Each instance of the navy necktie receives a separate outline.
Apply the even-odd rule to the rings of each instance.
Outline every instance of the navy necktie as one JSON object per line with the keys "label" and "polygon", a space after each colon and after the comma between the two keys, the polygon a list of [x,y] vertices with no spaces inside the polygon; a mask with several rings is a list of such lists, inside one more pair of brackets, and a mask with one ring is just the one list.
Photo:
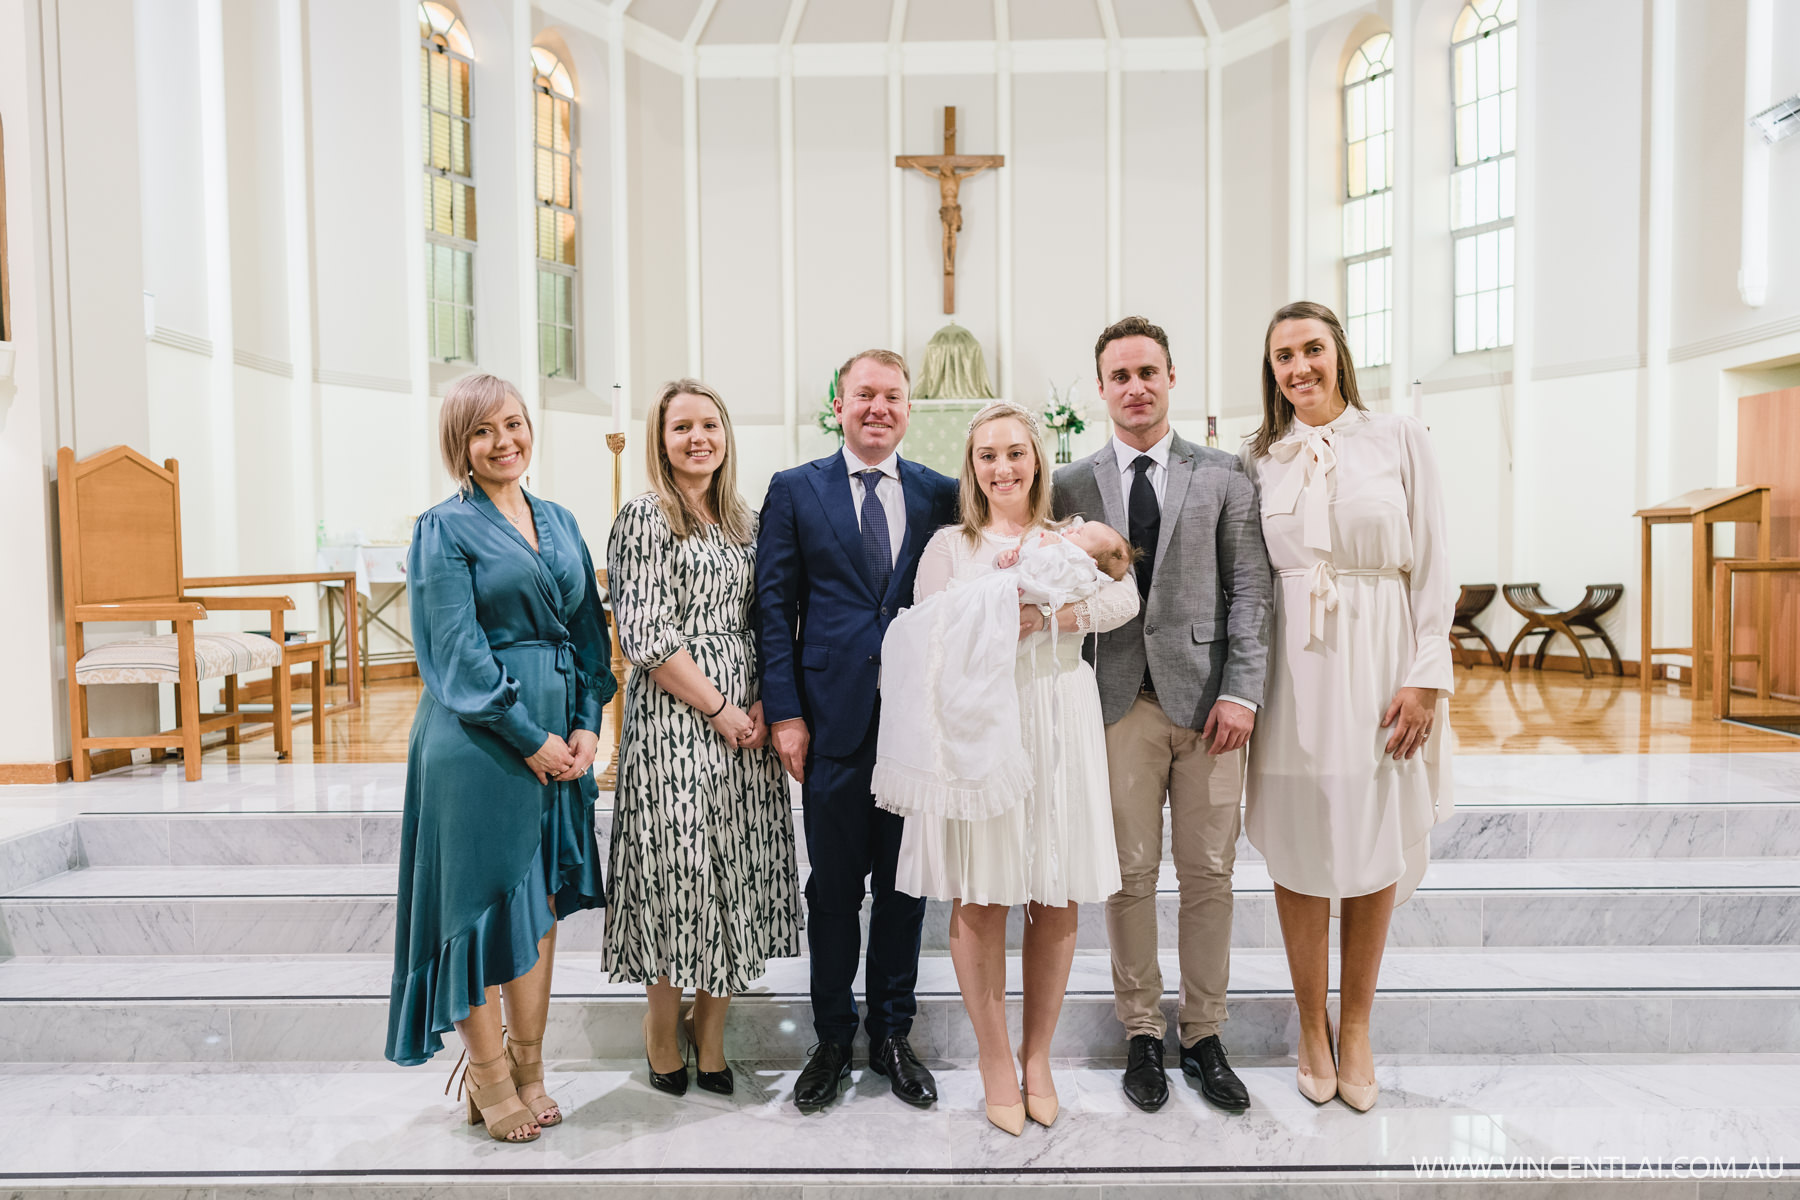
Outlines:
{"label": "navy necktie", "polygon": [[859,473],[864,489],[861,511],[861,543],[866,566],[878,597],[884,596],[893,566],[890,535],[886,512],[878,494],[878,484],[884,475],[879,469],[869,469]]}

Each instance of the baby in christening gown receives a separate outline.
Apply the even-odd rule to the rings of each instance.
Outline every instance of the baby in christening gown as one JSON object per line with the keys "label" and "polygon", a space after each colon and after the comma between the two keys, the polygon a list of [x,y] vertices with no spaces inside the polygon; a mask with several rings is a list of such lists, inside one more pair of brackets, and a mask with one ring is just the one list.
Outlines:
{"label": "baby in christening gown", "polygon": [[[1129,543],[1117,531],[1101,523],[1077,521],[1060,530],[1025,535],[1018,548],[1001,553],[993,573],[931,595],[895,617],[884,639],[882,654],[882,712],[872,790],[878,807],[902,814],[926,814],[967,821],[985,820],[1008,810],[1031,791],[1033,772],[1023,746],[1015,671],[1019,645],[1019,605],[1030,604],[1053,610],[1092,597],[1107,580],[1122,580],[1133,559]],[[1054,619],[1046,618],[1052,640],[1057,636]]]}

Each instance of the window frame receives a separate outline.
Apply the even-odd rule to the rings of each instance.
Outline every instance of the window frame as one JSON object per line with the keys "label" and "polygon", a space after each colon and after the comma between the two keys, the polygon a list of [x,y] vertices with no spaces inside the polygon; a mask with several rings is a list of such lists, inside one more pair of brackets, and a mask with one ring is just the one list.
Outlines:
{"label": "window frame", "polygon": [[[418,7],[421,24],[421,64],[426,76],[421,79],[422,162],[425,184],[425,203],[427,355],[434,363],[479,363],[477,303],[479,231],[473,133],[476,116],[474,101],[475,62],[472,44],[460,15],[439,0],[420,0]],[[433,54],[441,54],[451,63],[463,63],[468,81],[466,115],[432,104],[430,72]],[[436,229],[434,184],[441,179],[453,189],[463,188],[475,237],[470,239]],[[442,115],[452,122],[452,132],[460,124],[465,131],[464,174],[456,174],[453,165],[441,168],[433,164],[432,116]],[[454,299],[458,257],[467,256],[467,303]],[[466,358],[456,352],[456,312],[467,312],[468,341]],[[451,309],[451,348],[446,355],[438,337],[441,309]],[[451,299],[437,298],[437,270],[441,264],[449,264]],[[433,7],[453,19],[440,29],[433,18]]]}
{"label": "window frame", "polygon": [[[548,274],[566,280],[569,292],[568,324],[544,317],[541,295],[533,295],[536,310],[538,371],[542,379],[579,384],[584,357],[581,346],[580,237],[578,150],[579,106],[570,72],[560,56],[551,47],[533,46],[528,57],[531,67],[533,168],[530,182],[534,279]],[[538,224],[546,210],[568,217],[573,262],[543,258]],[[566,373],[546,373],[542,341],[547,328],[568,334],[568,369]],[[567,150],[557,150],[554,143],[555,105],[559,100],[569,107]],[[552,106],[550,143],[539,142],[539,126],[536,115],[540,97],[548,97]],[[554,182],[558,158],[567,161],[569,204],[556,204]],[[549,154],[552,186],[549,200],[539,195],[538,162],[541,154]],[[569,85],[566,92],[557,90],[556,77],[558,70]],[[555,67],[547,71],[537,57],[541,51]]]}
{"label": "window frame", "polygon": [[[1344,324],[1356,367],[1386,366],[1392,362],[1395,152],[1393,34],[1386,30],[1365,37],[1351,52],[1351,59],[1339,76],[1339,111],[1343,148],[1342,197],[1340,201],[1340,253]],[[1353,139],[1350,117],[1353,90],[1360,90],[1366,104],[1370,84],[1380,80],[1384,100],[1382,128],[1376,130],[1365,116],[1361,136]],[[1353,148],[1367,145],[1372,135],[1383,138],[1383,184],[1370,186],[1365,148],[1362,192],[1355,192],[1352,179]],[[1360,268],[1365,280],[1361,293],[1365,299],[1368,292],[1366,277],[1372,267],[1383,273],[1382,308],[1357,310],[1351,281]],[[1380,245],[1369,247],[1367,210],[1378,203],[1382,216]],[[1380,317],[1381,345],[1379,356],[1367,352],[1370,317]],[[1352,212],[1361,218],[1364,238],[1361,250],[1349,252]],[[1373,67],[1355,81],[1346,78],[1359,59]],[[1371,57],[1367,51],[1374,42],[1385,39],[1380,57]]]}
{"label": "window frame", "polygon": [[[1448,60],[1451,106],[1451,168],[1449,176],[1450,279],[1452,353],[1460,355],[1510,348],[1516,339],[1516,251],[1519,21],[1516,0],[1465,0],[1453,22]],[[1497,78],[1493,93],[1484,94],[1480,42],[1496,37],[1492,68]],[[1495,126],[1493,153],[1482,154],[1481,105],[1492,100]],[[1465,102],[1458,87],[1460,54],[1470,47],[1469,68],[1477,72],[1471,98]],[[1482,172],[1493,171],[1493,215],[1482,221]],[[1484,241],[1491,237],[1495,248],[1491,287],[1482,287]],[[1493,339],[1482,338],[1483,296],[1493,296]],[[1470,111],[1472,150],[1465,160],[1461,132],[1465,111]],[[1472,265],[1466,275],[1462,265],[1466,257]],[[1457,28],[1467,26],[1461,38]],[[1466,208],[1471,219],[1463,223]]]}

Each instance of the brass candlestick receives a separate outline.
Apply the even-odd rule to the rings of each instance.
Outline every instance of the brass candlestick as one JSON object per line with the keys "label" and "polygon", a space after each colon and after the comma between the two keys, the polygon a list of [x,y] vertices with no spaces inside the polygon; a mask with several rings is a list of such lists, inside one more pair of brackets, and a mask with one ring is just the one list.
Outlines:
{"label": "brass candlestick", "polygon": [[[598,778],[601,790],[615,791],[617,783],[625,690],[629,668],[621,648],[615,619],[611,639],[611,669],[617,684],[615,696],[608,707],[612,752],[608,765]],[[616,521],[622,502],[622,455],[626,442],[625,434],[615,432],[607,435],[606,442],[613,456],[612,498],[611,519]],[[605,568],[598,572],[611,601],[610,586]]]}

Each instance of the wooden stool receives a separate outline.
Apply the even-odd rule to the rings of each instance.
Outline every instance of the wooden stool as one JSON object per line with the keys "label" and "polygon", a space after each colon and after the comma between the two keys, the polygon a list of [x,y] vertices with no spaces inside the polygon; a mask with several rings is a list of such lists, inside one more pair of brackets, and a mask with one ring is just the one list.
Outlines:
{"label": "wooden stool", "polygon": [[[324,680],[324,641],[283,643],[284,665],[289,668],[278,684],[273,702],[277,711],[291,712],[293,691],[298,681],[291,668],[303,662],[311,664],[307,677],[311,703],[310,720],[312,728],[312,742],[315,762],[323,731],[322,719],[325,711]],[[278,757],[287,757],[292,751],[291,743],[286,749],[278,747]]]}
{"label": "wooden stool", "polygon": [[1504,592],[1507,603],[1526,620],[1526,624],[1513,639],[1506,656],[1505,669],[1510,671],[1517,647],[1524,638],[1535,633],[1544,635],[1533,659],[1533,668],[1542,669],[1547,648],[1554,635],[1561,634],[1573,642],[1580,657],[1585,678],[1593,678],[1592,665],[1580,639],[1598,637],[1609,651],[1617,675],[1624,676],[1622,660],[1610,638],[1598,623],[1598,618],[1615,606],[1623,596],[1623,584],[1588,585],[1582,601],[1568,610],[1558,610],[1541,596],[1540,583],[1505,584]]}
{"label": "wooden stool", "polygon": [[1461,660],[1468,669],[1473,670],[1474,659],[1462,645],[1463,639],[1478,639],[1485,648],[1492,665],[1506,669],[1493,643],[1473,622],[1493,601],[1499,589],[1493,583],[1462,586],[1456,604],[1449,636],[1453,647],[1453,659]]}

